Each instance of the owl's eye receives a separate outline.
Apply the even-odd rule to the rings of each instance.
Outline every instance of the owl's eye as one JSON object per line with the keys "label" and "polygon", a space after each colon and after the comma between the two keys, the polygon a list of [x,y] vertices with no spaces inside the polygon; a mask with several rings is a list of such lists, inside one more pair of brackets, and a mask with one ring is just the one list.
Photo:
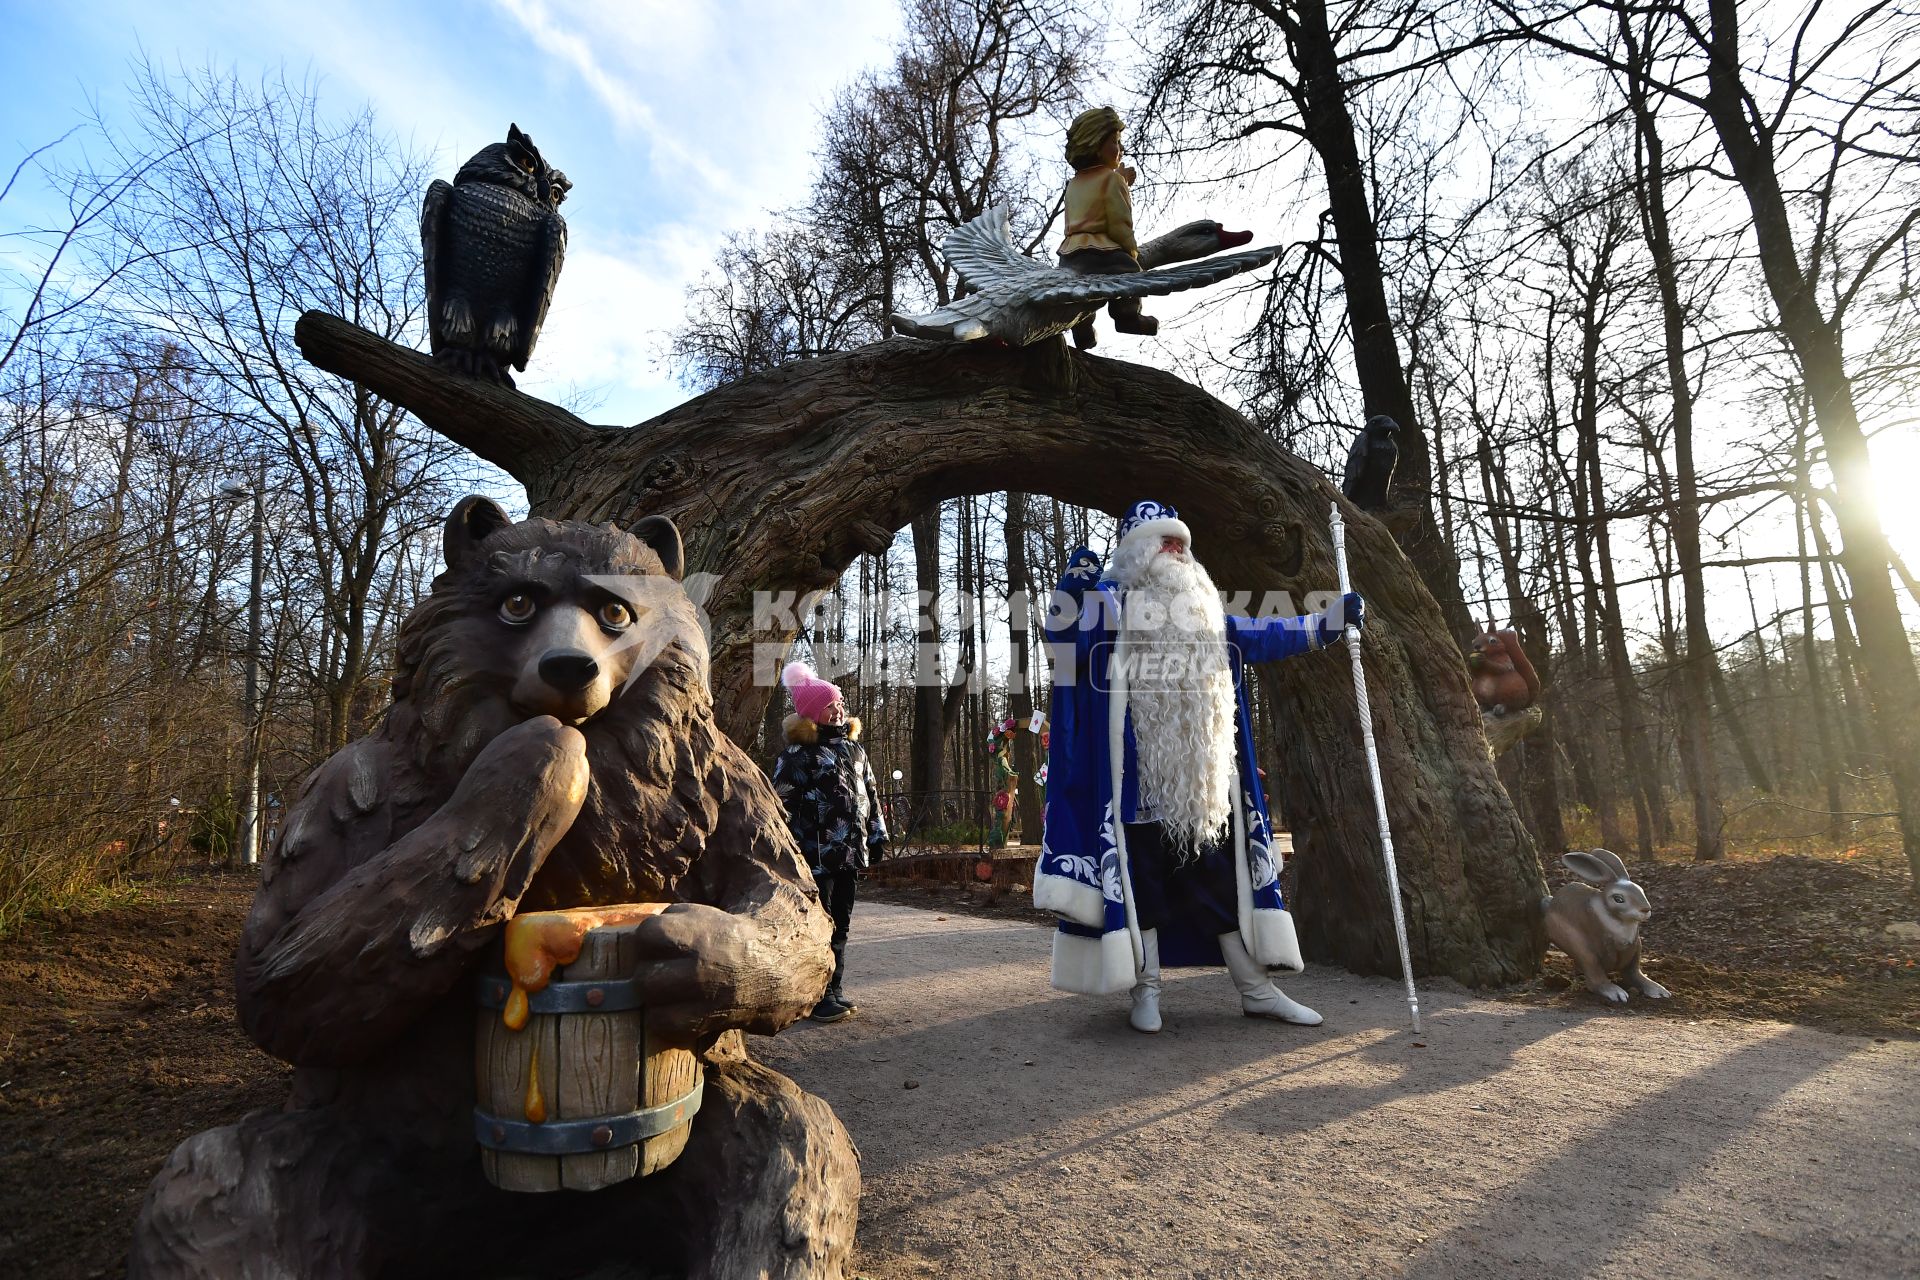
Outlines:
{"label": "owl's eye", "polygon": [[501,618],[509,623],[519,625],[530,621],[537,610],[537,605],[531,596],[523,592],[518,592],[509,596],[501,603],[499,611]]}
{"label": "owl's eye", "polygon": [[630,626],[634,620],[634,615],[627,605],[619,601],[608,601],[599,608],[597,615],[598,621],[604,627],[611,630],[623,630]]}

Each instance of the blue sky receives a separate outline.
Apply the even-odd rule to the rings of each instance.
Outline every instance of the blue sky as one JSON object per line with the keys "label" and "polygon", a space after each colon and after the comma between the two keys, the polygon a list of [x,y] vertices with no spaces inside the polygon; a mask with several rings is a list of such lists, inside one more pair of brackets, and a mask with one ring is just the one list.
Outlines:
{"label": "blue sky", "polygon": [[62,4],[0,0],[11,57],[0,92],[0,139],[7,165],[79,122],[95,101],[110,120],[125,119],[124,86],[140,51],[165,64],[233,66],[249,79],[281,66],[318,78],[323,105],[345,113],[371,102],[385,130],[434,153],[442,176],[516,121],[575,183],[565,210],[571,232],[568,262],[534,363],[519,384],[532,394],[579,405],[590,420],[619,423],[649,418],[687,396],[656,363],[661,330],[679,319],[684,287],[710,262],[725,233],[755,225],[762,210],[793,202],[806,193],[818,113],[837,87],[884,58],[900,23],[895,0],[624,0],[481,0],[383,4],[365,0],[150,3],[104,0]]}

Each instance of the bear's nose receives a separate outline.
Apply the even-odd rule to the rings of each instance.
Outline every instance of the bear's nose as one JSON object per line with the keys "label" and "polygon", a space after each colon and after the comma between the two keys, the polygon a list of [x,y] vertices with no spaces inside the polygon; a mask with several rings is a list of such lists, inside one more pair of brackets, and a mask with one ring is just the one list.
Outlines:
{"label": "bear's nose", "polygon": [[563,692],[577,692],[586,688],[596,679],[599,672],[597,661],[590,655],[576,650],[562,650],[549,653],[539,663],[539,674],[546,683]]}

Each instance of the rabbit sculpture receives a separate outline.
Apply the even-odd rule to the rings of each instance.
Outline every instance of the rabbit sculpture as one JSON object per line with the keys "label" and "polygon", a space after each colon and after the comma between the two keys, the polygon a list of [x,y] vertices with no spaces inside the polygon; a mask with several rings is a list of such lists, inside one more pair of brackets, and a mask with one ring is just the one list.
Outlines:
{"label": "rabbit sculpture", "polygon": [[1667,998],[1672,993],[1640,971],[1640,929],[1652,912],[1645,891],[1630,879],[1622,859],[1604,848],[1589,852],[1567,852],[1560,861],[1584,883],[1567,884],[1541,902],[1548,938],[1573,960],[1591,991],[1610,1003],[1625,1003],[1632,987],[1649,999]]}

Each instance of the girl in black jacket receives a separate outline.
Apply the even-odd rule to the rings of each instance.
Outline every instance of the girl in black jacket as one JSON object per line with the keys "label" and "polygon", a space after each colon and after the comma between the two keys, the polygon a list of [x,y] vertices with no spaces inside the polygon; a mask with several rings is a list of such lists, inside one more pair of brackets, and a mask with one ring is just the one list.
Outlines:
{"label": "girl in black jacket", "polygon": [[847,716],[839,689],[796,661],[783,671],[783,682],[793,696],[797,711],[784,722],[788,744],[776,761],[773,782],[800,848],[808,859],[834,925],[832,945],[836,966],[828,989],[810,1016],[820,1022],[838,1022],[856,1011],[842,993],[846,942],[859,872],[883,856],[887,835],[874,774],[864,749],[858,743],[860,721]]}

